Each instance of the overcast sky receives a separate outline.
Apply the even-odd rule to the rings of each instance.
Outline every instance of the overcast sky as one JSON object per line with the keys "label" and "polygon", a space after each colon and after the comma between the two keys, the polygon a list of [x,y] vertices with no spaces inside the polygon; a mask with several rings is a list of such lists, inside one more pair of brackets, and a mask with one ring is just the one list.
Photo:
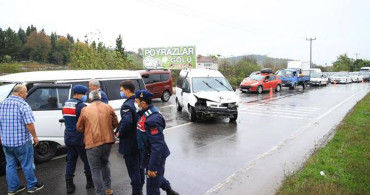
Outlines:
{"label": "overcast sky", "polygon": [[61,1],[43,0],[0,0],[0,28],[10,27],[17,31],[20,26],[25,30],[29,25],[34,24],[40,31],[43,27],[48,35],[54,31],[59,35],[71,34],[76,39],[84,40],[84,35],[88,34],[91,39],[100,39],[108,46],[115,47],[115,40],[120,33],[123,38],[123,44],[129,50],[136,51],[140,48],[147,47],[180,46],[195,45],[198,54],[206,55],[211,54],[219,54],[226,57],[248,54],[259,54],[274,57],[302,60],[309,60],[309,43],[306,38],[317,37],[313,44],[313,62],[324,65],[333,63],[338,55],[347,53],[349,57],[355,58],[355,53],[359,53],[358,57],[364,59],[370,59],[370,0],[364,0],[229,0],[225,1],[197,0],[107,0],[103,1],[91,0],[65,0]]}

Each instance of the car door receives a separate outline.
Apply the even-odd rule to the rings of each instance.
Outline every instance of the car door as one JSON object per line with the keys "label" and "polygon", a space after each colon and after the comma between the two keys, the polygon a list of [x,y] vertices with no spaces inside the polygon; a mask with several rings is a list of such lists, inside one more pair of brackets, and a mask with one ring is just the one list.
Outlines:
{"label": "car door", "polygon": [[154,98],[158,98],[161,97],[161,87],[162,89],[161,85],[160,80],[161,82],[160,75],[159,73],[154,73],[149,75],[149,81],[151,84],[150,92],[154,95]]}
{"label": "car door", "polygon": [[64,146],[64,132],[65,128],[64,123],[58,121],[63,118],[62,112],[62,108],[65,102],[70,98],[71,94],[71,84],[42,84],[40,85],[35,85],[29,90],[28,95],[26,101],[30,106],[33,112],[35,119],[35,128],[37,132],[39,139],[42,140],[54,141]]}
{"label": "car door", "polygon": [[182,97],[183,107],[187,112],[189,112],[188,109],[189,97],[191,93],[190,88],[190,79],[188,78],[186,78],[183,83],[182,91],[181,93]]}
{"label": "car door", "polygon": [[176,99],[180,106],[183,107],[182,94],[183,96],[182,89],[184,81],[184,77],[180,76],[179,76],[177,81],[176,88]]}
{"label": "car door", "polygon": [[268,81],[269,79],[270,87],[271,88],[276,89],[277,84],[277,80],[275,75],[270,75]]}

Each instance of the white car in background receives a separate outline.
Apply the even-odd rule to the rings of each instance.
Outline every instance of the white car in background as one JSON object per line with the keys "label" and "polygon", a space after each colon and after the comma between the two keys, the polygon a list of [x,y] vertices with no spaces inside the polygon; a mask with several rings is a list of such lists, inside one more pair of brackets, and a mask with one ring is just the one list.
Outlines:
{"label": "white car in background", "polygon": [[362,74],[359,72],[352,72],[348,73],[350,74],[352,81],[353,82],[362,82],[364,78]]}
{"label": "white car in background", "polygon": [[332,78],[331,82],[334,83],[334,82],[337,83],[341,83],[346,84],[351,83],[352,80],[348,72],[339,72],[335,74],[332,77]]}
{"label": "white car in background", "polygon": [[312,85],[316,85],[320,86],[325,85],[326,87],[329,82],[329,79],[324,74],[320,73],[312,73],[310,79],[309,84]]}

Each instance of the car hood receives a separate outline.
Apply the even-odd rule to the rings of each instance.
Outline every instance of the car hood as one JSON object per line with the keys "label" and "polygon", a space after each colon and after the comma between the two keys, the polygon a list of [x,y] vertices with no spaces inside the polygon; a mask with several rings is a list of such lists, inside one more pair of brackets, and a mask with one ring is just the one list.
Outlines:
{"label": "car hood", "polygon": [[324,79],[322,78],[312,78],[311,76],[310,80],[313,81],[320,81]]}
{"label": "car hood", "polygon": [[213,91],[215,92],[202,92],[194,93],[194,96],[198,98],[204,99],[215,102],[222,103],[234,103],[234,102],[238,103],[240,100],[240,99],[236,94],[234,91],[225,91],[219,92]]}
{"label": "car hood", "polygon": [[258,85],[259,81],[254,81],[250,80],[248,81],[244,81],[243,80],[242,85],[252,85],[257,83]]}

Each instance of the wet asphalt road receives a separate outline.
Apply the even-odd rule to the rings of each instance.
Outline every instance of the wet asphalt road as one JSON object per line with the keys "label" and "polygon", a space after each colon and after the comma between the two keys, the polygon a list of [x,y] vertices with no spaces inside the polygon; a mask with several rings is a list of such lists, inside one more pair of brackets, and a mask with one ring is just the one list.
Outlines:
{"label": "wet asphalt road", "polygon": [[[300,86],[297,90],[289,90],[285,88],[279,93],[274,92],[272,96],[267,92],[262,95],[237,92],[241,99],[239,110],[239,117],[236,123],[229,124],[227,119],[219,119],[203,121],[192,123],[188,122],[188,116],[184,111],[180,113],[176,111],[174,96],[172,96],[170,102],[164,103],[159,100],[155,100],[155,105],[159,107],[167,122],[165,133],[167,143],[171,151],[171,155],[167,159],[165,176],[171,183],[173,188],[181,194],[191,195],[196,194],[273,194],[285,174],[295,169],[301,165],[313,149],[325,141],[335,127],[352,107],[369,92],[370,87],[369,83],[355,83],[346,85],[330,85],[326,87],[310,87],[304,91]],[[48,162],[36,166],[38,179],[45,183],[45,188],[37,194],[66,194],[64,177],[65,165],[65,159],[63,154]],[[115,144],[110,155],[112,182],[112,187],[116,194],[131,194],[130,182],[122,156],[118,152],[117,144]],[[94,194],[94,190],[86,190],[82,164],[79,160],[76,170],[75,183],[77,187],[75,194]],[[6,194],[7,189],[5,176],[0,176],[0,194]],[[24,183],[23,174],[20,173],[22,182]]]}

